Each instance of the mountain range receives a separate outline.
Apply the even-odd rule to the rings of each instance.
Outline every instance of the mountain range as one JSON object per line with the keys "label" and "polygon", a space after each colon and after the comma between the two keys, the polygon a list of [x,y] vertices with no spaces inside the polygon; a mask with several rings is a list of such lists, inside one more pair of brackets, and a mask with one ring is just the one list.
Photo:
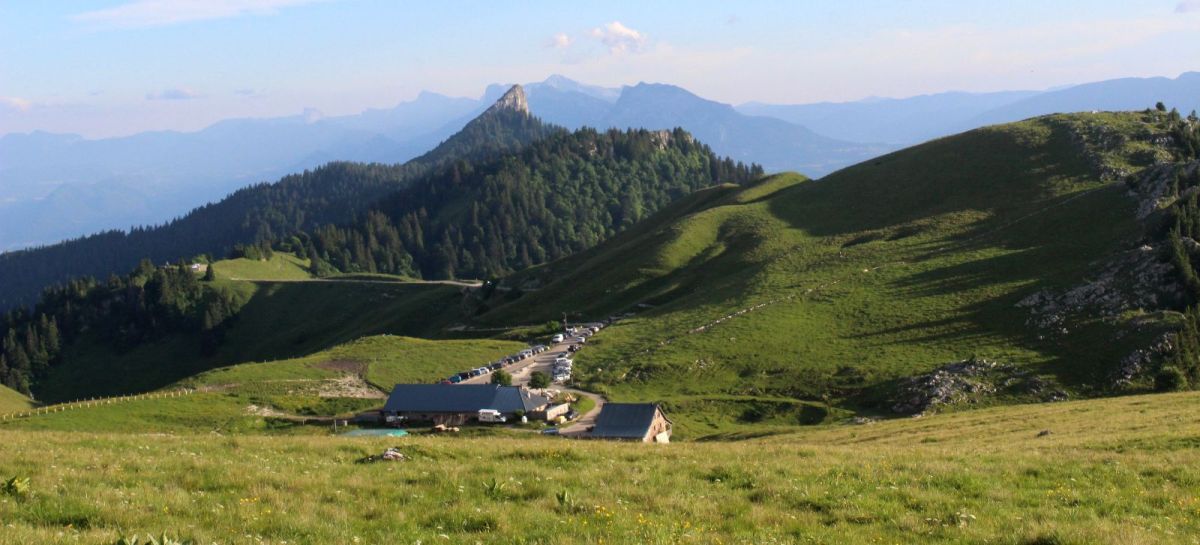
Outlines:
{"label": "mountain range", "polygon": [[[492,84],[479,99],[449,97],[427,91],[390,109],[371,109],[354,116],[326,117],[315,111],[279,118],[224,120],[196,133],[161,131],[100,140],[50,133],[7,134],[0,141],[0,251],[40,245],[104,230],[162,223],[247,185],[314,168],[332,161],[401,163],[422,154],[450,136],[494,102],[509,86]],[[1048,91],[1017,91],[979,94],[947,93],[900,99],[868,99],[854,102],[787,105],[748,103],[736,107],[704,99],[677,86],[643,83],[618,89],[584,84],[557,75],[525,86],[531,111],[547,122],[573,129],[581,126],[662,129],[682,127],[723,155],[775,171],[793,170],[818,177],[899,147],[981,126],[1055,112],[1141,109],[1161,100],[1186,112],[1200,105],[1200,73],[1187,73],[1175,78],[1117,79]]]}
{"label": "mountain range", "polygon": [[984,126],[1017,121],[1041,115],[1089,111],[1124,111],[1148,108],[1160,101],[1186,114],[1200,108],[1200,72],[1186,72],[1175,78],[1121,78],[1042,91],[1023,90],[986,93],[951,92],[903,98],[871,98],[853,102],[785,105],[750,102],[738,106],[736,110],[751,115],[773,117],[801,125],[826,136],[851,141],[877,141],[895,145],[910,145]]}
{"label": "mountain range", "polygon": [[282,247],[310,260],[314,271],[418,274],[427,278],[490,277],[562,257],[593,245],[684,194],[721,182],[745,183],[762,174],[762,168],[719,157],[685,131],[565,129],[534,118],[522,86],[513,86],[478,116],[431,151],[402,164],[335,162],[272,182],[250,186],[161,226],[106,232],[47,246],[0,254],[0,306],[9,307],[29,302],[45,287],[81,276],[102,277],[128,271],[144,259],[159,263],[210,256],[257,255]]}

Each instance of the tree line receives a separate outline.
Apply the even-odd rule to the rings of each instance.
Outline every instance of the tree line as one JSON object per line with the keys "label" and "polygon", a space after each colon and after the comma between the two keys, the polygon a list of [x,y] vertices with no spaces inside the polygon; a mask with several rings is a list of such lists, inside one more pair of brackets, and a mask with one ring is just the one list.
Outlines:
{"label": "tree line", "polygon": [[[1187,240],[1200,241],[1200,188],[1200,168],[1194,164],[1200,157],[1200,121],[1194,111],[1185,118],[1173,109],[1166,115],[1168,130],[1176,146],[1178,165],[1170,190],[1177,199],[1169,211],[1167,236],[1170,244],[1171,259],[1179,274],[1189,300],[1182,327],[1175,336],[1173,355],[1160,368],[1155,378],[1155,387],[1160,390],[1178,390],[1200,385],[1200,258],[1188,245]],[[1160,102],[1157,109],[1165,113],[1165,107]]]}

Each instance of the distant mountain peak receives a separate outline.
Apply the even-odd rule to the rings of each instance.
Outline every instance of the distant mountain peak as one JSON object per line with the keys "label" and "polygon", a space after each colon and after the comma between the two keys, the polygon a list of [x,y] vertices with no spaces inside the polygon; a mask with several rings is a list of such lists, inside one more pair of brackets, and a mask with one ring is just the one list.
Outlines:
{"label": "distant mountain peak", "polygon": [[485,113],[506,110],[511,110],[529,115],[530,112],[525,92],[522,86],[518,84],[513,86],[490,107]]}
{"label": "distant mountain peak", "polygon": [[545,79],[542,83],[552,87],[575,87],[580,85],[579,83],[560,74],[552,74]]}

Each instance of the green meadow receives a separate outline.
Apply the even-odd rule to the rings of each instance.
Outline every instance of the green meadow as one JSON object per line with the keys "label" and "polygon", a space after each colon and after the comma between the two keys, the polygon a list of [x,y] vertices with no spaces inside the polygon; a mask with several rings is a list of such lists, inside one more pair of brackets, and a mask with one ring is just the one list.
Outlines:
{"label": "green meadow", "polygon": [[[414,436],[387,439],[304,436],[232,435],[207,431],[154,434],[0,429],[0,477],[30,479],[27,491],[0,493],[1,544],[70,543],[109,545],[125,534],[163,533],[202,544],[413,543],[557,544],[802,543],[1186,544],[1200,536],[1199,394],[1185,393],[1004,407],[863,425],[822,426],[739,442],[696,442],[654,445],[556,439],[519,431],[482,437]],[[405,462],[356,463],[395,445],[410,458]]]}
{"label": "green meadow", "polygon": [[[1178,326],[1178,313],[1105,317],[1085,312],[1069,316],[1068,333],[1047,332],[1026,324],[1031,314],[1016,303],[1039,290],[1063,291],[1089,281],[1106,258],[1136,246],[1144,233],[1123,183],[1100,177],[1096,164],[1129,172],[1164,158],[1148,142],[1160,130],[1161,115],[1151,113],[1106,113],[1048,116],[1013,124],[979,129],[896,152],[813,181],[794,174],[775,175],[747,188],[723,186],[695,193],[595,249],[503,280],[528,290],[521,299],[500,302],[478,319],[489,324],[525,323],[567,314],[588,317],[633,313],[595,338],[578,358],[582,384],[622,401],[665,401],[688,437],[733,434],[772,425],[793,425],[839,418],[842,411],[885,412],[896,380],[974,356],[1016,366],[1075,396],[1108,395],[1106,380],[1123,357]],[[991,402],[1008,403],[1033,400],[1016,395]]]}

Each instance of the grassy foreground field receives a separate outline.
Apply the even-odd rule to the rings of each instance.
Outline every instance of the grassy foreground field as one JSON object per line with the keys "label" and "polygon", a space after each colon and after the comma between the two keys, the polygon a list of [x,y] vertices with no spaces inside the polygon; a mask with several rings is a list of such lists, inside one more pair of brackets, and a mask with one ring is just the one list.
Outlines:
{"label": "grassy foreground field", "polygon": [[[1010,407],[857,426],[820,427],[796,434],[732,443],[680,443],[662,446],[573,441],[522,435],[475,438],[437,436],[378,439],[319,437],[242,437],[1,431],[0,477],[29,477],[29,494],[0,495],[1,543],[110,544],[123,534],[163,531],[204,544],[405,543],[891,543],[1107,544],[1196,543],[1200,533],[1200,420],[1195,411],[1200,395],[1189,393]],[[357,459],[397,444],[411,459],[404,463],[357,464]]]}

